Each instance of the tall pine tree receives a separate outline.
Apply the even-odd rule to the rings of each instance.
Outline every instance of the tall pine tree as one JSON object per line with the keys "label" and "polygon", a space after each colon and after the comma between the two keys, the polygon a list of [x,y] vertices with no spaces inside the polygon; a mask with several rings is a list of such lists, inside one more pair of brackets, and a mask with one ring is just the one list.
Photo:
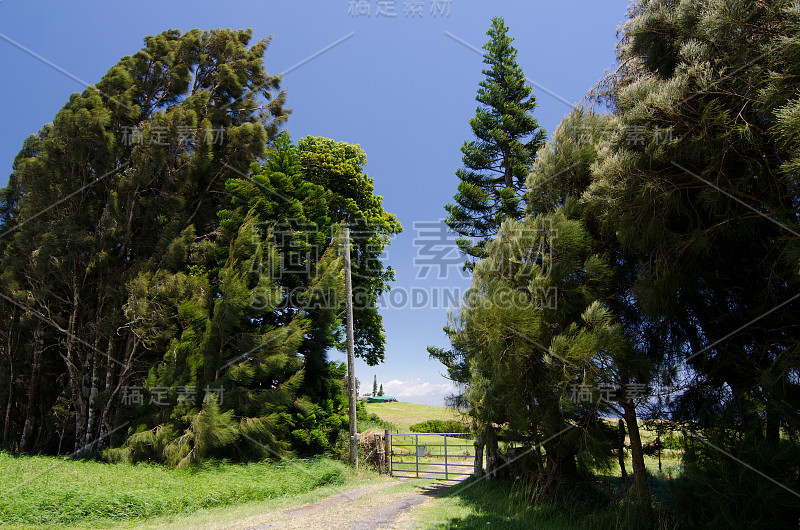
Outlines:
{"label": "tall pine tree", "polygon": [[[502,18],[495,17],[487,34],[491,39],[484,46],[485,52],[483,62],[489,67],[482,72],[487,77],[480,83],[476,99],[481,105],[469,122],[476,139],[465,142],[462,148],[464,167],[455,172],[460,180],[454,202],[445,206],[449,216],[446,221],[451,230],[459,234],[458,245],[465,254],[477,260],[485,256],[485,244],[497,233],[504,219],[519,219],[524,213],[524,192],[525,180],[535,159],[535,154],[546,137],[545,131],[540,128],[532,113],[536,106],[536,100],[522,70],[516,61],[517,51],[512,45],[513,39],[506,34],[508,30]],[[472,268],[475,263],[468,260],[467,267]]]}

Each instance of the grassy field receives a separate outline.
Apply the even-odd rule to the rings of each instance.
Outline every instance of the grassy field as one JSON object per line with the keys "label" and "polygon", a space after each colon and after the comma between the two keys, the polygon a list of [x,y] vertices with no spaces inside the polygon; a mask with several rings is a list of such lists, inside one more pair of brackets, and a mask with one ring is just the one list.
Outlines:
{"label": "grassy field", "polygon": [[202,509],[297,495],[317,488],[345,483],[351,473],[343,463],[329,459],[297,460],[285,463],[208,464],[185,470],[175,470],[153,465],[108,464],[90,461],[73,461],[50,457],[18,457],[0,452],[0,525],[72,525],[107,526],[122,522],[141,521],[154,517],[187,514]]}
{"label": "grassy field", "polygon": [[389,403],[373,403],[365,405],[368,412],[373,413],[397,426],[400,432],[410,432],[409,426],[427,420],[461,420],[459,413],[451,409],[441,407],[403,402],[391,402]]}

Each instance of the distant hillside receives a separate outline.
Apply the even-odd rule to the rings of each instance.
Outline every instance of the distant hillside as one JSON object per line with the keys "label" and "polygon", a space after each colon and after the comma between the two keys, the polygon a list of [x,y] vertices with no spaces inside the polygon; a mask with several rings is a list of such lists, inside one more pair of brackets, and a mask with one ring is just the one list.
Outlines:
{"label": "distant hillside", "polygon": [[402,432],[409,432],[409,426],[426,420],[462,420],[461,416],[459,412],[449,408],[427,405],[423,405],[405,402],[392,402],[390,403],[373,403],[365,405],[368,412],[376,414],[382,419],[390,422],[397,426]]}

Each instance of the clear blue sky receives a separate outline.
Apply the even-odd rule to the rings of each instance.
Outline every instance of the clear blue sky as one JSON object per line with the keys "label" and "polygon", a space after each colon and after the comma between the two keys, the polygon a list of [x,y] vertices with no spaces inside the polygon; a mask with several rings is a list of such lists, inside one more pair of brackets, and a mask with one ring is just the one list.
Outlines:
{"label": "clear blue sky", "polygon": [[[3,75],[0,84],[0,187],[6,184],[13,159],[24,139],[52,119],[72,93],[85,89],[81,82],[94,83],[121,57],[141,49],[143,37],[169,29],[254,28],[256,39],[273,35],[265,60],[269,73],[283,72],[328,48],[284,75],[289,107],[294,109],[287,127],[295,140],[311,134],[362,145],[368,156],[367,170],[388,211],[396,214],[406,229],[386,251],[386,260],[397,272],[396,293],[382,312],[387,334],[387,361],[374,369],[358,361],[357,372],[363,390],[371,388],[373,376],[401,400],[441,405],[446,386],[441,365],[428,359],[427,345],[448,346],[442,327],[446,322],[446,305],[442,303],[443,293],[461,293],[468,285],[457,266],[448,266],[442,279],[434,266],[426,279],[417,278],[425,250],[436,250],[429,227],[416,231],[414,223],[436,222],[445,216],[444,208],[456,191],[461,144],[471,136],[468,121],[474,115],[476,90],[482,77],[482,57],[468,46],[482,47],[492,16],[504,16],[519,53],[518,59],[540,103],[535,113],[541,126],[551,132],[570,108],[568,104],[581,98],[615,62],[616,27],[624,22],[628,0],[562,0],[554,2],[513,0],[437,0],[437,13],[430,12],[434,1],[354,2],[343,0],[280,2],[260,0],[217,2],[204,1],[64,2],[33,0],[0,0],[0,55]],[[439,297],[438,303],[416,308],[403,303],[405,293]],[[352,4],[369,4],[369,16],[349,12]],[[406,4],[421,4],[422,15],[405,16]],[[393,6],[397,17],[377,16],[381,5]]]}

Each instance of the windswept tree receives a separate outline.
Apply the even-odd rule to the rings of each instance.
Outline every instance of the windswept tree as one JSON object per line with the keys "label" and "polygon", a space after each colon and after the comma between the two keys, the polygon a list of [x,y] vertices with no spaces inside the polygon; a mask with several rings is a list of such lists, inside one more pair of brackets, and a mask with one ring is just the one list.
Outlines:
{"label": "windswept tree", "polygon": [[278,296],[277,309],[266,311],[257,321],[286,327],[299,318],[308,324],[295,351],[303,363],[302,389],[297,396],[304,396],[305,402],[293,415],[291,437],[294,447],[305,454],[332,449],[340,426],[346,401],[342,385],[344,366],[328,361],[328,351],[333,348],[344,349],[343,274],[341,255],[341,220],[352,226],[351,251],[354,274],[354,318],[356,326],[356,354],[372,366],[384,359],[385,336],[376,301],[394,276],[391,268],[384,266],[379,257],[392,235],[402,230],[394,215],[384,212],[381,198],[374,195],[373,181],[361,171],[367,157],[359,146],[323,138],[307,137],[294,144],[286,133],[275,140],[263,166],[253,166],[253,176],[230,179],[227,185],[232,195],[232,208],[220,212],[225,231],[241,230],[250,218],[258,228],[254,235],[259,243],[274,250],[254,260],[252,267],[270,279],[270,284],[252,293],[258,306],[261,292],[268,307],[272,297]]}
{"label": "windswept tree", "polygon": [[[4,193],[2,295],[21,317],[3,320],[4,335],[12,335],[12,351],[2,356],[4,375],[13,371],[22,383],[0,391],[10,404],[5,438],[23,451],[90,450],[120,435],[116,420],[122,389],[134,383],[164,352],[136,331],[123,310],[131,300],[133,285],[153,275],[178,273],[187,267],[187,239],[206,240],[218,227],[216,210],[226,201],[225,180],[263,155],[268,140],[287,116],[277,78],[265,72],[262,62],[268,39],[248,46],[253,31],[212,30],[170,31],[146,39],[143,50],[121,59],[98,83],[73,96],[50,124],[27,140],[15,163],[15,170]],[[64,415],[56,417],[53,412],[57,402]]]}
{"label": "windswept tree", "polygon": [[[516,61],[517,52],[502,18],[495,17],[487,34],[491,39],[482,47],[486,50],[483,61],[488,67],[482,73],[487,77],[480,83],[476,99],[480,104],[469,123],[476,139],[465,142],[462,148],[464,167],[455,172],[460,180],[454,202],[445,207],[449,215],[446,222],[450,229],[459,234],[458,245],[465,254],[474,260],[485,256],[485,244],[495,236],[504,220],[521,218],[524,214],[524,194],[525,180],[535,159],[536,152],[546,137],[546,133],[540,128],[532,113],[536,106],[536,100],[521,68]],[[475,262],[468,260],[467,266],[471,268]]]}

